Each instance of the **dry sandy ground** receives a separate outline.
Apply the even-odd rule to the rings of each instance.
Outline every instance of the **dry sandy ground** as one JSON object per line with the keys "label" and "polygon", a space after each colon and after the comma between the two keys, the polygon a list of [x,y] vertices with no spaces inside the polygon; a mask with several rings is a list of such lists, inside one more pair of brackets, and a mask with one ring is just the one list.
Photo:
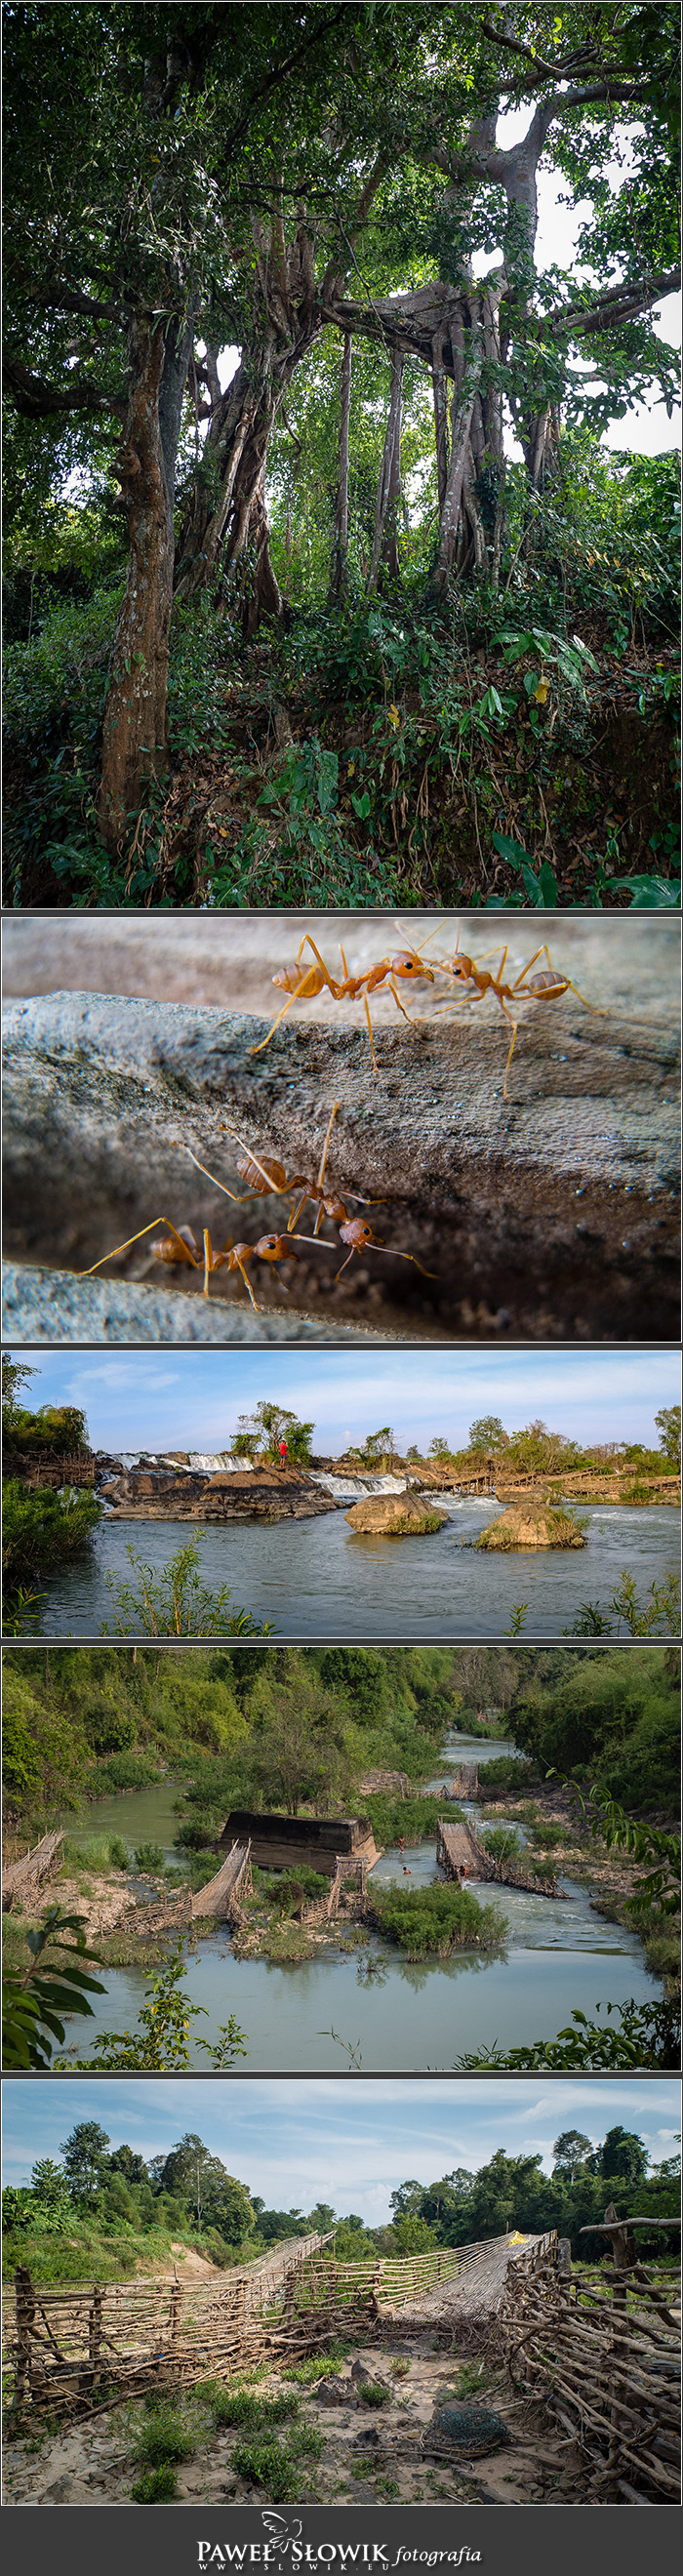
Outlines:
{"label": "dry sandy ground", "polygon": [[[339,2501],[347,2504],[452,2500],[498,2504],[577,2504],[585,2500],[585,2475],[576,2445],[559,2440],[544,2424],[540,2409],[516,2398],[503,2372],[486,2372],[481,2383],[483,2401],[501,2415],[511,2439],[484,2458],[430,2458],[426,2445],[435,2403],[454,2387],[459,2363],[423,2334],[403,2338],[398,2332],[389,2345],[357,2345],[338,2368],[346,2383],[353,2359],[359,2359],[392,2388],[392,2403],[373,2413],[344,2395],[339,2405],[324,2406],[316,2389],[302,2392],[301,2422],[315,2427],[325,2438],[324,2456],[302,2484],[299,2501]],[[11,2444],[5,2453],[5,2501],[6,2505],[128,2506],[136,2469],[133,2455],[142,2409],[131,2404],[83,2421],[59,2434]],[[269,2502],[266,2492],[240,2479],[232,2468],[233,2452],[245,2434],[228,2428],[218,2431],[178,2472],[177,2500],[181,2505]],[[265,2394],[288,2385],[274,2374],[258,2384]],[[407,2375],[392,2378],[392,2359],[407,2361]]]}

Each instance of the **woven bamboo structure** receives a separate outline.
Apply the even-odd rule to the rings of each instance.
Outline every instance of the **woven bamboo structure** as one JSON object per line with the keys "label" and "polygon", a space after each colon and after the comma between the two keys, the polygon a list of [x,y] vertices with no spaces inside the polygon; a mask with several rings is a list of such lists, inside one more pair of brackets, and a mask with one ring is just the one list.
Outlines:
{"label": "woven bamboo structure", "polygon": [[250,1854],[251,1846],[234,1843],[216,1875],[200,1890],[193,1894],[188,1888],[182,1889],[179,1896],[166,1905],[142,1908],[137,1925],[138,1937],[148,1940],[164,1931],[190,1927],[196,1920],[212,1917],[236,1926],[243,1920],[242,1898],[252,1891]]}
{"label": "woven bamboo structure", "polygon": [[555,1877],[542,1878],[511,1857],[496,1859],[480,1841],[470,1822],[466,1819],[456,1824],[439,1817],[437,1821],[436,1861],[449,1877],[462,1882],[473,1875],[482,1880],[515,1887],[548,1897],[563,1899],[567,1891],[560,1888]]}
{"label": "woven bamboo structure", "polygon": [[612,2207],[599,2231],[610,2239],[615,2259],[610,2270],[587,2266],[576,2273],[544,2260],[531,2268],[512,2266],[506,2280],[500,2320],[507,2349],[508,2368],[514,2384],[546,2402],[565,2435],[573,2439],[594,2467],[591,2494],[634,2501],[677,2502],[680,2490],[680,2279],[639,2263],[627,2229],[660,2223],[647,2218],[618,2221]]}
{"label": "woven bamboo structure", "polygon": [[2,1903],[5,1910],[10,1910],[16,1901],[23,1902],[29,1897],[35,1896],[37,1889],[50,1877],[65,1837],[60,1830],[45,1835],[34,1848],[3,1871]]}

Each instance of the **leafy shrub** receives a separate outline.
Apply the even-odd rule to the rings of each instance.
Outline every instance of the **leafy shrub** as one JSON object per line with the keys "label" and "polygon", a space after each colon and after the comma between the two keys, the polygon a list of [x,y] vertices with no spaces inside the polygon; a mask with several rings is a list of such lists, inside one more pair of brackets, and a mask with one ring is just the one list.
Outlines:
{"label": "leafy shrub", "polygon": [[128,1871],[128,1849],[119,1836],[98,1835],[80,1839],[68,1837],[65,1846],[64,1856],[65,1866],[95,1872],[104,1872],[112,1868]]}
{"label": "leafy shrub", "polygon": [[357,2388],[357,2395],[359,2403],[371,2409],[377,2409],[391,2403],[392,2393],[390,2388],[383,2382],[366,2381],[360,2382]]}
{"label": "leafy shrub", "polygon": [[[363,1795],[361,1812],[369,1817],[376,1843],[386,1849],[396,1847],[401,1837],[406,1844],[416,1844],[421,1841],[435,1838],[438,1801],[436,1797],[409,1795],[404,1799],[395,1799],[383,1793]],[[449,1802],[449,1816],[458,1820],[461,1816],[462,1810]]]}
{"label": "leafy shrub", "polygon": [[195,2392],[206,2400],[208,2391],[212,2416],[216,2426],[242,2427],[250,2433],[256,2434],[293,2419],[299,2414],[299,2399],[286,2393],[272,2397],[260,2394],[256,2388],[229,2389],[222,2388],[215,2383],[205,2383]]}
{"label": "leafy shrub", "polygon": [[62,1497],[47,1487],[31,1493],[18,1479],[10,1478],[3,1485],[3,1569],[12,1584],[21,1583],[42,1575],[78,1554],[94,1536],[101,1517],[101,1504],[88,1489]]}
{"label": "leafy shrub", "polygon": [[297,1910],[303,1901],[311,1901],[325,1894],[329,1889],[330,1881],[328,1876],[305,1865],[292,1876],[284,1874],[268,1889],[266,1901],[271,1908],[282,1915],[288,1915]]}
{"label": "leafy shrub", "polygon": [[164,1873],[166,1864],[165,1852],[158,1843],[148,1842],[135,1849],[134,1858],[136,1868],[141,1874],[159,1875]]}
{"label": "leafy shrub", "polygon": [[414,1959],[432,1954],[445,1955],[453,1948],[478,1946],[486,1950],[499,1946],[504,1939],[506,1927],[494,1907],[482,1907],[466,1889],[436,1882],[431,1886],[410,1891],[401,1887],[377,1888],[373,1893],[373,1908],[382,1930]]}
{"label": "leafy shrub", "polygon": [[306,2465],[320,2459],[324,2449],[324,2438],[311,2428],[300,2427],[293,2430],[282,2444],[275,2439],[238,2444],[233,2454],[232,2464],[238,2475],[268,2492],[269,2500],[295,2502],[299,2498]]}
{"label": "leafy shrub", "polygon": [[112,1790],[132,1790],[153,1785],[160,1777],[159,1765],[153,1756],[147,1754],[122,1752],[114,1755],[101,1766],[98,1773],[98,1785],[104,1780]]}
{"label": "leafy shrub", "polygon": [[172,2501],[177,2494],[177,2478],[174,2469],[167,2463],[152,2471],[144,2474],[130,2488],[131,2497],[136,2503],[149,2504]]}
{"label": "leafy shrub", "polygon": [[155,2405],[140,2430],[135,2448],[135,2457],[150,2467],[158,2468],[168,2463],[178,2463],[192,2455],[196,2445],[196,2435],[188,2429],[173,2401],[163,2400]]}
{"label": "leafy shrub", "polygon": [[486,1849],[494,1860],[511,1859],[520,1853],[523,1848],[520,1837],[514,1828],[501,1826],[486,1828],[483,1837]]}

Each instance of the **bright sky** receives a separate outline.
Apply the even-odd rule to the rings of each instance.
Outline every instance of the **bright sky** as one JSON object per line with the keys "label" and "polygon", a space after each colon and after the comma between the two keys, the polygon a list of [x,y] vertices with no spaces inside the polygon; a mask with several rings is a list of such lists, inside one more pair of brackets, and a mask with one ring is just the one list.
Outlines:
{"label": "bright sky", "polygon": [[[590,200],[584,198],[575,208],[559,201],[568,193],[568,183],[562,174],[540,167],[537,179],[539,219],[536,241],[536,265],[541,274],[554,265],[567,269],[573,267],[579,231],[591,214]],[[603,434],[603,444],[613,451],[658,454],[679,449],[681,442],[680,410],[670,420],[653,381],[645,401],[632,404],[623,419],[612,420]],[[674,348],[681,346],[681,296],[679,292],[663,300],[653,314],[654,335]],[[528,129],[532,112],[529,103],[498,118],[497,141],[508,146],[514,145]],[[607,164],[607,175],[616,194],[628,164],[629,150],[625,130],[617,129],[624,158]],[[505,452],[519,461],[523,452],[508,428]],[[591,278],[591,270],[583,265],[576,273],[582,282]],[[501,256],[499,248],[481,267],[494,266]]]}
{"label": "bright sky", "polygon": [[168,2151],[186,2132],[196,2132],[230,2172],[270,2207],[311,2209],[320,2198],[332,2203],[339,2216],[354,2210],[373,2226],[390,2219],[389,2194],[408,2178],[429,2184],[459,2166],[476,2171],[501,2147],[512,2156],[541,2153],[544,2172],[552,2171],[554,2139],[567,2127],[578,2129],[596,2146],[616,2123],[640,2135],[655,2163],[674,2153],[680,2114],[678,2085],[661,2078],[552,2079],[543,2083],[518,2079],[292,2079],[58,2078],[5,2081],[2,2089],[5,2182],[25,2183],[38,2156],[59,2158],[60,2146],[78,2121],[95,2118],[108,2135],[112,2149],[125,2142],[145,2158]]}
{"label": "bright sky", "polygon": [[437,1432],[457,1448],[465,1445],[470,1422],[488,1412],[499,1416],[509,1432],[539,1417],[551,1428],[588,1443],[623,1439],[656,1446],[655,1412],[680,1400],[680,1366],[677,1354],[666,1351],[457,1351],[438,1349],[367,1353],[186,1350],[76,1353],[27,1349],[20,1357],[38,1370],[23,1392],[32,1410],[43,1403],[74,1404],[85,1410],[93,1449],[180,1448],[214,1451],[228,1447],[239,1413],[251,1412],[260,1399],[279,1403],[315,1425],[314,1452],[336,1455],[386,1423],[394,1429],[401,1451],[414,1443],[424,1449]]}

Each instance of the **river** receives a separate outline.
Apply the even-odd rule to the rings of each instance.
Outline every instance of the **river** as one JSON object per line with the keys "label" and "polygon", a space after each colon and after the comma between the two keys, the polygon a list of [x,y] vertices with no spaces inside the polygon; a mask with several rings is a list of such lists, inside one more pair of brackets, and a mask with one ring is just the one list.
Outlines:
{"label": "river", "polygon": [[[410,1964],[395,1948],[373,1936],[370,1950],[377,1969],[369,1978],[361,1954],[339,1944],[314,1961],[285,1968],[260,1960],[236,1960],[225,1927],[189,1952],[186,1990],[208,2017],[196,2025],[196,2036],[214,2040],[232,2012],[246,2035],[249,2055],[236,2063],[243,2073],[339,2073],[352,2066],[366,2074],[448,2071],[462,2052],[496,2041],[504,2048],[555,2035],[577,2005],[593,2020],[598,2003],[657,2000],[662,1988],[647,1972],[637,1937],[591,1911],[587,1891],[560,1877],[568,1901],[485,1884],[471,1888],[478,1904],[494,1906],[510,1927],[504,1951],[493,1955],[469,1951],[429,1963]],[[96,1801],[82,1820],[64,1819],[71,1834],[117,1833],[132,1851],[145,1841],[157,1841],[172,1858],[179,1784],[165,1779],[157,1787]],[[88,2057],[97,2032],[135,2027],[150,1971],[127,1968],[107,1973],[107,1996],[95,1999],[95,2020],[81,2024],[73,2044],[79,2057]],[[437,1876],[433,1842],[384,1853],[369,1882],[384,1884],[409,1870],[411,1886],[425,1885]],[[444,1745],[439,1787],[454,1760],[485,1762],[517,1749],[508,1742],[455,1736]],[[209,2071],[194,2041],[193,2066]],[[463,1800],[466,1812],[479,1822],[477,1805]]]}
{"label": "river", "polygon": [[[504,1507],[488,1501],[450,1499],[447,1524],[438,1534],[395,1541],[353,1533],[342,1510],[323,1519],[199,1528],[202,1581],[212,1593],[228,1582],[234,1599],[283,1638],[363,1640],[372,1644],[505,1636],[510,1633],[513,1604],[527,1604],[524,1633],[528,1640],[562,1636],[587,1601],[607,1604],[625,1568],[635,1577],[638,1599],[679,1565],[680,1512],[671,1507],[586,1506],[587,1546],[583,1551],[519,1551],[512,1555],[477,1553],[459,1543],[476,1538]],[[43,1635],[86,1638],[117,1633],[115,1602],[106,1580],[130,1579],[127,1545],[158,1573],[194,1532],[187,1523],[104,1520],[87,1554],[49,1579],[42,1619]]]}

